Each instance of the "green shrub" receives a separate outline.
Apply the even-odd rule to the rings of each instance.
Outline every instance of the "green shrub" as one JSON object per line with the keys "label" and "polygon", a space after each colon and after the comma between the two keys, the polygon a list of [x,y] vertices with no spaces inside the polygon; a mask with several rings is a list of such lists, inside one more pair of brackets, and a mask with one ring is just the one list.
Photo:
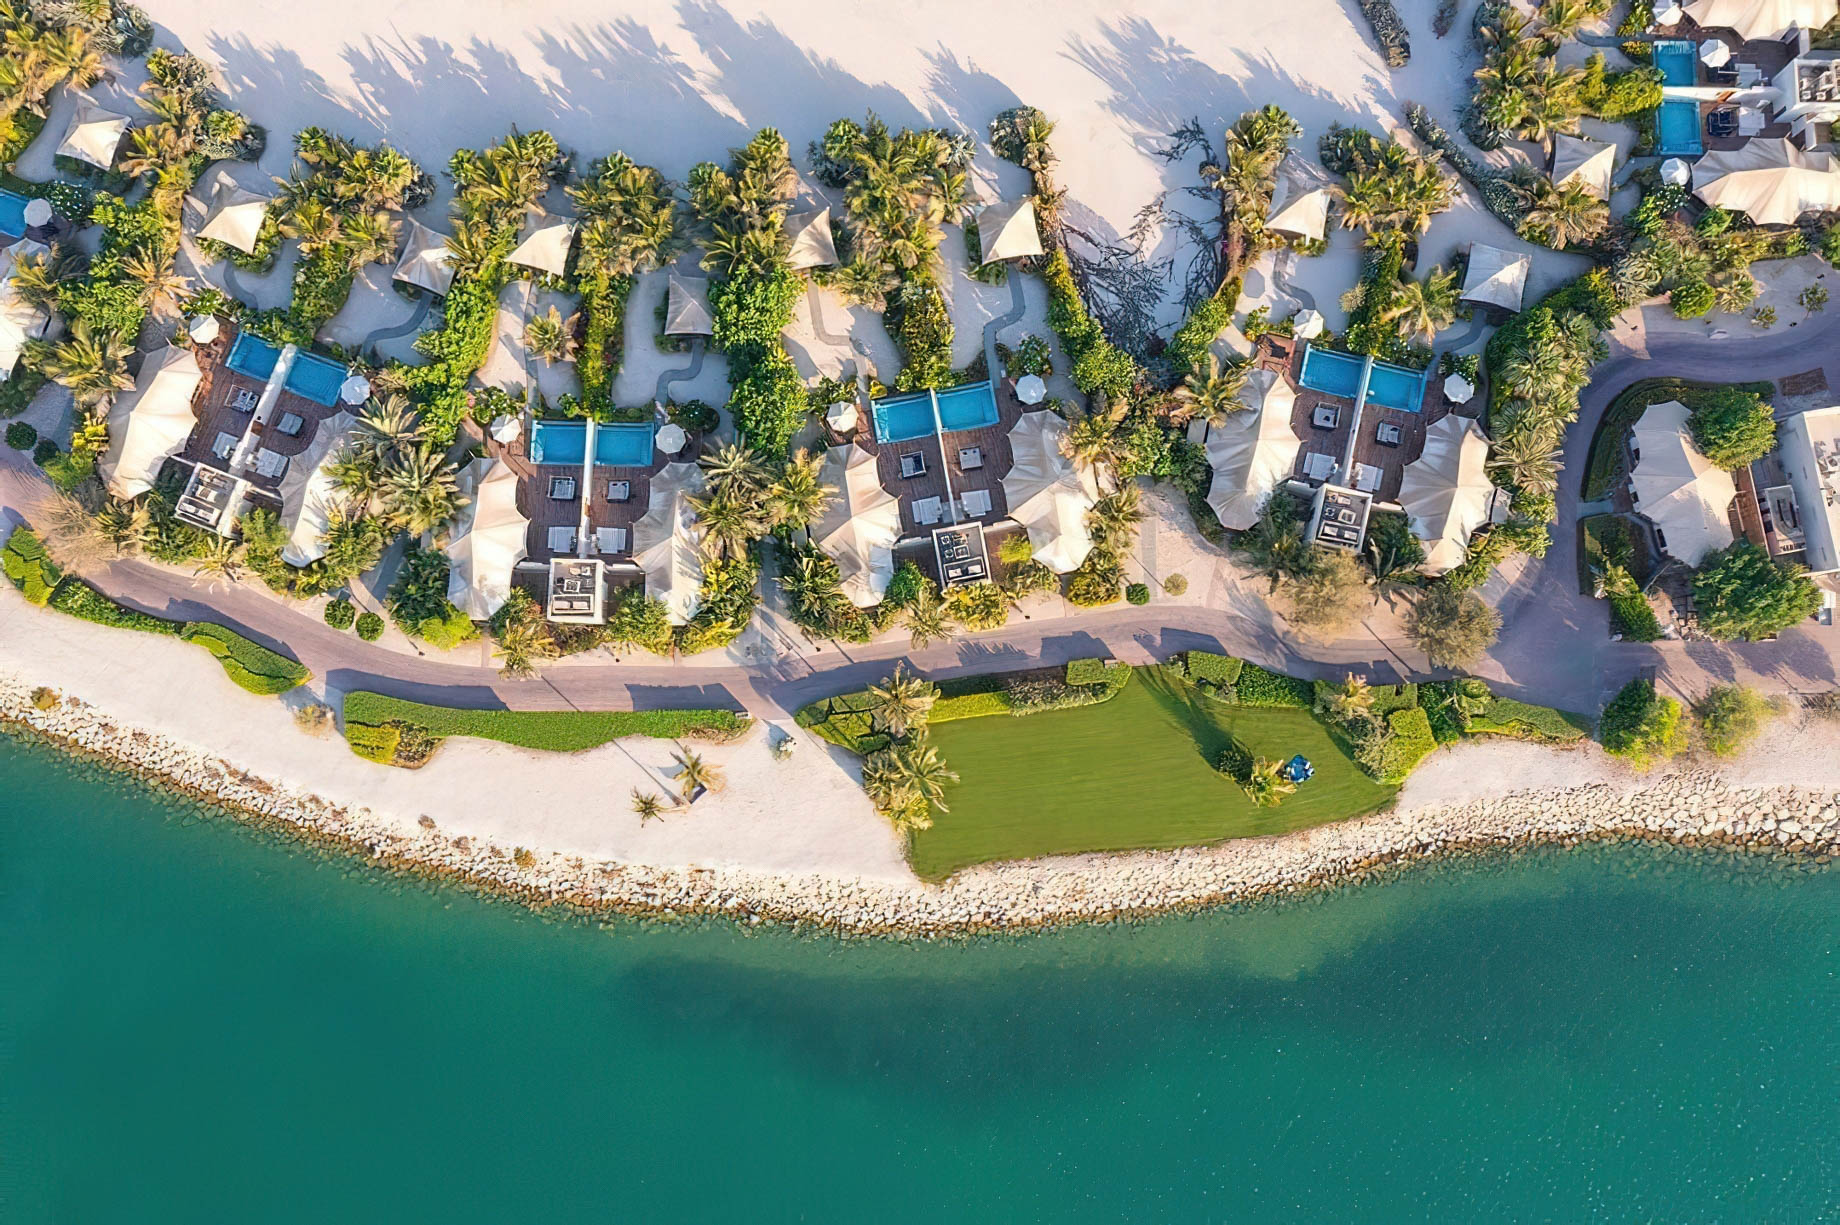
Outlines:
{"label": "green shrub", "polygon": [[1314,705],[1314,688],[1310,681],[1274,672],[1249,662],[1244,662],[1234,686],[1237,702],[1243,706],[1282,707],[1309,709]]}
{"label": "green shrub", "polygon": [[1589,719],[1547,707],[1531,704],[1508,698],[1493,697],[1483,712],[1471,718],[1468,730],[1473,733],[1498,735],[1556,743],[1568,743],[1580,740],[1589,734]]}
{"label": "green shrub", "polygon": [[449,603],[446,614],[425,618],[416,625],[416,634],[431,646],[444,651],[450,650],[478,636],[477,628],[462,610]]}
{"label": "green shrub", "polygon": [[1150,589],[1145,583],[1131,583],[1125,587],[1125,598],[1129,604],[1138,606],[1147,605],[1151,597]]}
{"label": "green shrub", "polygon": [[20,526],[8,538],[5,549],[0,551],[0,564],[9,580],[19,589],[28,602],[36,606],[44,606],[51,597],[60,577],[59,570],[46,553],[41,540],[29,529]]}
{"label": "green shrub", "polygon": [[336,629],[347,630],[351,628],[357,615],[355,607],[348,599],[337,598],[328,602],[323,613],[325,623]]}
{"label": "green shrub", "polygon": [[1754,391],[1741,387],[1721,387],[1710,393],[1694,406],[1688,423],[1695,445],[1714,463],[1727,470],[1739,469],[1767,454],[1774,445],[1776,432],[1771,405]]}
{"label": "green shrub", "polygon": [[46,467],[54,458],[60,455],[60,448],[54,440],[40,437],[33,451],[33,459],[35,464],[42,468]]}
{"label": "green shrub", "polygon": [[431,750],[449,736],[471,736],[544,751],[578,752],[630,735],[674,740],[688,736],[730,738],[747,727],[746,716],[727,710],[705,709],[641,711],[526,711],[460,709],[425,704],[359,690],[345,696],[344,715],[348,740],[352,739],[354,728],[379,729],[391,725],[410,730]]}
{"label": "green shrub", "polygon": [[176,636],[183,635],[186,623],[164,619],[124,607],[116,603],[85,582],[73,579],[62,583],[50,597],[49,606],[67,614],[105,626]]}
{"label": "green shrub", "polygon": [[8,447],[22,451],[32,449],[39,440],[38,430],[28,422],[14,421],[7,426],[5,436]]}
{"label": "green shrub", "polygon": [[1065,678],[1067,684],[1079,688],[1103,688],[1108,699],[1128,683],[1133,673],[1131,666],[1117,661],[1096,658],[1071,661],[1066,665]]}
{"label": "green shrub", "polygon": [[1184,377],[1193,373],[1204,372],[1212,343],[1232,321],[1239,296],[1239,285],[1229,284],[1220,294],[1198,303],[1171,338],[1163,352],[1177,376]]}
{"label": "green shrub", "polygon": [[1186,670],[1191,680],[1218,688],[1230,688],[1236,684],[1245,665],[1240,658],[1206,651],[1190,650],[1185,655]]}
{"label": "green shrub", "polygon": [[1378,772],[1374,775],[1381,783],[1402,784],[1422,760],[1439,747],[1426,713],[1415,704],[1411,708],[1392,711],[1384,720],[1389,733],[1384,738],[1384,746],[1379,753]]}
{"label": "green shrub", "polygon": [[385,627],[385,623],[382,617],[376,613],[366,611],[356,618],[356,632],[361,639],[367,642],[376,642],[381,636]]}
{"label": "green shrub", "polygon": [[1064,251],[1057,250],[1043,263],[1042,274],[1049,291],[1048,322],[1058,335],[1073,366],[1072,377],[1081,391],[1116,399],[1124,397],[1136,383],[1138,370],[1130,355],[1118,349],[1105,337],[1100,322],[1086,310]]}
{"label": "green shrub", "polygon": [[214,655],[232,680],[247,691],[260,695],[275,695],[294,689],[310,678],[310,672],[304,666],[250,640],[238,633],[220,625],[193,622],[186,625],[183,634],[184,639],[203,647]]}
{"label": "green shrub", "polygon": [[1775,711],[1771,703],[1755,690],[1736,685],[1713,686],[1693,709],[1702,738],[1708,750],[1718,757],[1735,757],[1756,738]]}
{"label": "green shrub", "polygon": [[1682,708],[1678,701],[1657,695],[1652,679],[1636,678],[1625,685],[1606,707],[1599,722],[1598,734],[1605,751],[1628,761],[1639,770],[1646,770],[1657,761],[1672,757],[1686,746],[1686,735],[1681,723]]}
{"label": "green shrub", "polygon": [[1163,588],[1166,593],[1172,596],[1180,596],[1186,593],[1189,585],[1186,577],[1179,573],[1168,576],[1163,582]]}
{"label": "green shrub", "polygon": [[1678,317],[1684,319],[1703,316],[1711,311],[1716,302],[1716,293],[1706,281],[1690,281],[1677,286],[1670,292],[1669,299],[1673,312]]}
{"label": "green shrub", "polygon": [[345,726],[345,734],[348,744],[354,753],[367,759],[386,765],[394,765],[402,733],[400,728],[394,725],[370,726],[348,722]]}
{"label": "green shrub", "polygon": [[1121,579],[1116,570],[1090,565],[1094,555],[1089,555],[1088,563],[1084,563],[1070,575],[1066,589],[1066,597],[1069,602],[1081,607],[1094,607],[1116,602],[1120,597]]}
{"label": "green shrub", "polygon": [[1821,605],[1821,592],[1801,566],[1781,564],[1754,543],[1740,541],[1707,557],[1692,582],[1700,629],[1720,641],[1741,638],[1752,641],[1767,638],[1812,616]]}
{"label": "green shrub", "polygon": [[905,283],[890,297],[884,319],[890,335],[902,353],[903,364],[895,379],[896,389],[905,391],[949,386],[953,381],[951,352],[954,330],[942,295],[937,286],[928,281]]}

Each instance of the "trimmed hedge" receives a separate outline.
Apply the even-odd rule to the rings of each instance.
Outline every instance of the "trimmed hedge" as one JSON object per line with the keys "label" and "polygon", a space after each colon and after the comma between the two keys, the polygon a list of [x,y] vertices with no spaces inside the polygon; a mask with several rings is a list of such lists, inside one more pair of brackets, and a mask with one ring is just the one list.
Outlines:
{"label": "trimmed hedge", "polygon": [[1248,662],[1243,662],[1235,687],[1235,699],[1239,705],[1311,709],[1314,703],[1314,686],[1310,681],[1274,672]]}
{"label": "trimmed hedge", "polygon": [[523,711],[458,709],[415,702],[360,690],[346,695],[344,702],[345,735],[355,750],[378,739],[378,730],[394,723],[418,729],[435,741],[452,736],[468,736],[551,752],[580,752],[623,737],[638,735],[668,739],[694,735],[728,738],[746,729],[746,717],[733,711],[708,709],[633,711]]}
{"label": "trimmed hedge", "polygon": [[276,695],[292,690],[305,682],[312,675],[305,666],[265,647],[224,626],[194,622],[186,625],[182,635],[186,641],[202,646],[214,655],[232,680],[247,691],[260,695]]}
{"label": "trimmed hedge", "polygon": [[1506,736],[1557,743],[1569,743],[1581,740],[1589,735],[1591,727],[1590,721],[1578,715],[1511,699],[1496,697],[1482,714],[1471,717],[1469,732]]}
{"label": "trimmed hedge", "polygon": [[355,623],[357,635],[365,642],[375,642],[381,637],[385,627],[385,622],[379,614],[367,611],[357,616]]}
{"label": "trimmed hedge", "polygon": [[1243,661],[1235,657],[1206,651],[1192,650],[1186,653],[1186,668],[1191,679],[1220,688],[1231,687],[1237,682],[1244,666]]}
{"label": "trimmed hedge", "polygon": [[1395,710],[1386,716],[1386,723],[1392,734],[1386,744],[1379,781],[1391,784],[1403,783],[1422,760],[1439,747],[1425,711],[1414,704],[1411,708]]}
{"label": "trimmed hedge", "polygon": [[58,569],[45,552],[41,541],[31,530],[22,527],[15,530],[8,539],[5,549],[0,551],[0,565],[7,577],[32,605],[44,606],[51,597],[60,577]]}
{"label": "trimmed hedge", "polygon": [[401,740],[401,728],[392,725],[374,726],[346,724],[345,733],[348,744],[354,753],[367,759],[386,765],[394,764],[398,747]]}
{"label": "trimmed hedge", "polygon": [[183,636],[187,623],[169,620],[127,608],[114,602],[87,583],[74,579],[67,579],[58,586],[48,601],[50,607],[81,619],[107,626],[178,637]]}

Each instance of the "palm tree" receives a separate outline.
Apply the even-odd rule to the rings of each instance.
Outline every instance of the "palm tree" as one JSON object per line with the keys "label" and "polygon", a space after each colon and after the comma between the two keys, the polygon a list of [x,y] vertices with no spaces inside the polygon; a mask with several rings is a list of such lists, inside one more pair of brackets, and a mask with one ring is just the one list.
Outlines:
{"label": "palm tree", "polygon": [[400,226],[390,213],[382,210],[359,212],[344,222],[343,239],[348,249],[348,265],[354,273],[368,263],[389,261],[396,255]]}
{"label": "palm tree", "polygon": [[1116,553],[1123,553],[1147,514],[1144,508],[1140,489],[1136,484],[1126,483],[1114,492],[1099,499],[1088,511],[1087,524],[1097,546],[1107,548]]}
{"label": "palm tree", "polygon": [[759,505],[742,501],[727,493],[715,493],[707,496],[691,496],[686,500],[695,512],[703,534],[703,548],[712,557],[719,560],[734,559],[745,555],[751,542],[763,535],[768,529],[768,520]]}
{"label": "palm tree", "polygon": [[1254,761],[1242,786],[1251,801],[1258,807],[1277,807],[1283,797],[1295,792],[1296,784],[1283,775],[1280,763],[1260,757]]}
{"label": "palm tree", "polygon": [[1093,467],[1103,460],[1108,453],[1117,424],[1116,419],[1106,412],[1095,409],[1071,421],[1061,445],[1064,453],[1082,467]]}
{"label": "palm tree", "polygon": [[639,818],[642,825],[661,816],[664,809],[663,801],[654,793],[642,792],[636,788],[631,791],[631,809]]}
{"label": "palm tree", "polygon": [[699,792],[720,790],[724,784],[723,774],[720,768],[705,762],[701,755],[687,749],[682,749],[673,756],[680,768],[677,778],[679,789],[685,803],[693,803]]}
{"label": "palm tree", "polygon": [[1223,423],[1231,414],[1245,410],[1247,406],[1241,396],[1250,373],[1250,364],[1241,361],[1223,362],[1211,351],[1207,356],[1207,372],[1196,371],[1186,377],[1182,386],[1173,393],[1179,405],[1171,416],[1184,423],[1197,418],[1204,420],[1210,427]]}
{"label": "palm tree", "polygon": [[106,330],[98,331],[86,317],[79,317],[72,323],[68,337],[60,342],[33,341],[28,345],[27,360],[35,360],[42,372],[71,391],[78,406],[88,410],[117,392],[134,386],[134,379],[127,371],[125,363],[132,347],[118,333]]}
{"label": "palm tree", "polygon": [[624,277],[650,270],[673,252],[677,210],[669,186],[656,169],[637,165],[623,154],[616,153],[595,163],[587,178],[566,188],[581,219],[580,259],[611,276]]}
{"label": "palm tree", "polygon": [[927,717],[939,695],[937,686],[906,670],[901,662],[886,681],[879,685],[871,685],[866,689],[871,726],[897,739],[906,738],[911,732],[924,727]]}
{"label": "palm tree", "polygon": [[1432,269],[1423,280],[1405,279],[1396,287],[1391,304],[1379,314],[1382,321],[1404,320],[1404,332],[1408,339],[1421,335],[1428,341],[1434,338],[1438,331],[1454,322],[1460,307],[1460,288],[1454,271],[1440,266]]}
{"label": "palm tree", "polygon": [[230,538],[213,535],[205,547],[205,551],[196,559],[193,573],[195,578],[207,578],[213,591],[219,583],[234,584],[241,581],[245,573],[242,546]]}
{"label": "palm tree", "polygon": [[25,302],[42,310],[56,310],[63,282],[78,274],[81,256],[59,244],[53,244],[47,253],[21,256],[16,262],[11,281],[14,292]]}
{"label": "palm tree", "polygon": [[141,303],[157,318],[177,318],[183,314],[182,300],[192,287],[192,279],[177,272],[173,251],[139,251],[124,258],[121,265],[123,273],[141,286]]}
{"label": "palm tree", "polygon": [[711,492],[718,496],[751,499],[767,491],[771,483],[771,475],[757,453],[743,444],[731,443],[705,453],[700,460]]}
{"label": "palm tree", "polygon": [[1339,688],[1331,691],[1326,695],[1325,705],[1329,713],[1338,721],[1345,722],[1368,713],[1373,705],[1374,696],[1367,682],[1351,672]]}
{"label": "palm tree", "polygon": [[119,552],[116,541],[99,523],[97,517],[83,501],[71,493],[53,489],[34,505],[31,518],[50,557],[63,570],[80,575],[92,573],[106,566],[116,558]]}
{"label": "palm tree", "polygon": [[1522,233],[1556,249],[1594,238],[1603,231],[1609,220],[1609,205],[1582,182],[1575,180],[1556,188],[1549,179],[1541,177],[1532,184],[1530,205],[1521,225]]}
{"label": "palm tree", "polygon": [[343,240],[344,224],[342,217],[323,201],[306,197],[281,213],[277,222],[278,229],[283,237],[298,240],[302,255],[310,255],[338,243]]}
{"label": "palm tree", "polygon": [[920,650],[935,643],[949,640],[953,635],[952,621],[947,604],[933,584],[923,582],[919,592],[902,612],[902,625],[909,631],[911,645],[914,650]]}
{"label": "palm tree", "polygon": [[[958,781],[959,775],[947,767],[924,734],[909,740],[896,742],[872,755],[870,759],[876,762],[875,774],[889,780],[890,796],[909,796],[943,812],[950,810],[942,800],[946,783]],[[865,761],[865,783],[869,772],[868,761]]]}
{"label": "palm tree", "polygon": [[140,550],[150,535],[153,524],[151,509],[142,501],[132,502],[111,498],[95,513],[96,526],[113,544],[119,555],[132,555]]}
{"label": "palm tree", "polygon": [[815,548],[796,553],[789,569],[777,576],[776,581],[785,594],[795,618],[804,624],[819,627],[826,633],[833,628],[849,602],[842,592],[837,564]]}
{"label": "palm tree", "polygon": [[773,519],[778,523],[794,528],[805,528],[822,516],[835,497],[836,489],[821,481],[822,459],[801,448],[791,456],[769,491]]}
{"label": "palm tree", "polygon": [[1513,430],[1496,439],[1489,453],[1489,469],[1508,480],[1512,484],[1533,494],[1555,493],[1559,487],[1559,470],[1564,466],[1552,444],[1536,430]]}
{"label": "palm tree", "polygon": [[495,656],[500,662],[500,673],[509,678],[523,679],[536,676],[539,661],[556,658],[560,650],[542,621],[534,616],[509,619],[496,634]]}
{"label": "palm tree", "polygon": [[575,349],[575,329],[580,316],[574,315],[565,320],[556,306],[551,305],[546,314],[534,316],[526,321],[523,336],[523,343],[528,351],[548,363],[571,360]]}
{"label": "palm tree", "polygon": [[429,441],[423,441],[411,448],[397,451],[382,474],[382,496],[385,520],[392,526],[413,536],[421,536],[452,520],[461,506],[455,471],[442,450]]}

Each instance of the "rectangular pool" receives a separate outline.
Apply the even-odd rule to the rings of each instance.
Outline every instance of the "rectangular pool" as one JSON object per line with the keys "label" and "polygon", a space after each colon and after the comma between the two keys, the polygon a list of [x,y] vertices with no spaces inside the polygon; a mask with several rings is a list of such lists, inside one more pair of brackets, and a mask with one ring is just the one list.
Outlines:
{"label": "rectangular pool", "polygon": [[[348,368],[330,359],[306,352],[298,352],[284,384],[287,390],[327,407],[337,405],[341,386],[350,373]],[[262,338],[246,331],[238,333],[225,364],[234,371],[265,382],[272,377],[282,350]]]}
{"label": "rectangular pool", "polygon": [[[637,468],[649,467],[653,458],[655,425],[651,423],[618,423],[596,425],[595,462],[597,466]],[[570,466],[580,465],[585,458],[587,426],[583,421],[539,421],[533,424],[529,456],[534,463]]]}
{"label": "rectangular pool", "polygon": [[1662,155],[1676,155],[1697,156],[1704,152],[1701,128],[1700,109],[1697,102],[1687,99],[1668,99],[1660,105],[1657,115],[1657,152]]}
{"label": "rectangular pool", "polygon": [[935,430],[933,401],[936,394],[938,409],[938,426],[946,433],[990,427],[998,423],[999,416],[992,385],[986,380],[927,393],[923,392],[884,399],[873,404],[877,440],[884,444],[931,436]]}
{"label": "rectangular pool", "polygon": [[9,190],[0,190],[0,232],[10,236],[21,237],[25,234],[26,224],[24,217],[27,198]]}
{"label": "rectangular pool", "polygon": [[[1300,378],[1302,385],[1313,390],[1353,400],[1360,392],[1362,372],[1367,360],[1361,356],[1312,346],[1306,352]],[[1414,412],[1420,411],[1424,385],[1424,373],[1381,361],[1375,361],[1367,379],[1366,402],[1382,407]]]}
{"label": "rectangular pool", "polygon": [[238,334],[226,359],[226,365],[232,370],[258,380],[266,381],[272,374],[278,361],[280,349],[252,333],[244,331]]}
{"label": "rectangular pool", "polygon": [[1663,85],[1690,86],[1697,83],[1697,49],[1694,42],[1687,40],[1662,40],[1653,43],[1653,57],[1655,65],[1662,75]]}

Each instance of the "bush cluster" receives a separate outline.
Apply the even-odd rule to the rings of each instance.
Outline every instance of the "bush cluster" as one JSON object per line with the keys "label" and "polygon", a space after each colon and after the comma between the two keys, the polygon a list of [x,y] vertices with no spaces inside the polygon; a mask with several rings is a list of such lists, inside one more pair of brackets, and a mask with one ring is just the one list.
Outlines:
{"label": "bush cluster", "polygon": [[[1126,396],[1139,380],[1139,369],[1129,354],[1111,344],[1098,320],[1086,310],[1064,251],[1057,250],[1045,260],[1041,272],[1049,291],[1048,322],[1060,339],[1072,365],[1072,378],[1081,391],[1115,400]],[[1226,308],[1230,320],[1232,306]]]}

